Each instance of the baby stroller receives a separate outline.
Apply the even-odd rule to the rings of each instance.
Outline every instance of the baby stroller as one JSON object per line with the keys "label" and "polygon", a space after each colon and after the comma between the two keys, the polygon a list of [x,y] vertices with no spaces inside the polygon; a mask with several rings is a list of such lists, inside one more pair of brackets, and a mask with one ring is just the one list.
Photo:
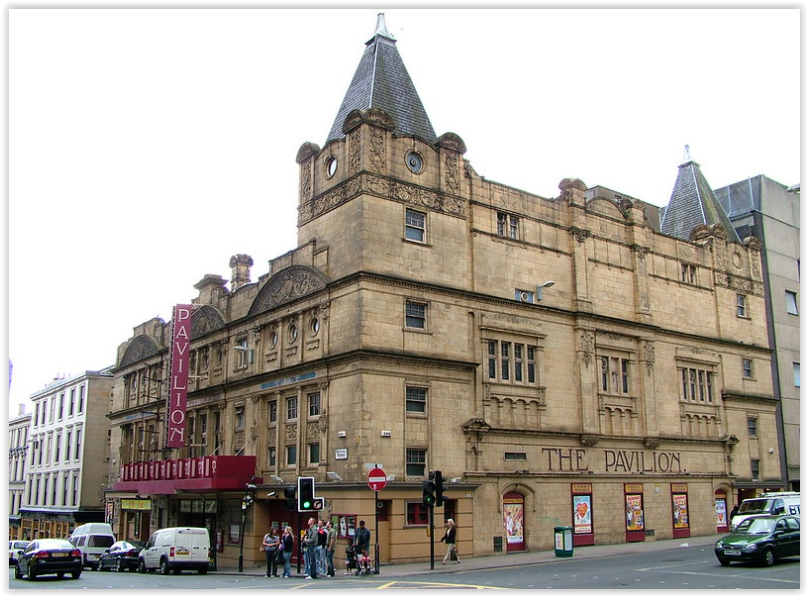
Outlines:
{"label": "baby stroller", "polygon": [[373,570],[372,561],[365,550],[361,555],[358,560],[358,568],[355,575],[373,575]]}

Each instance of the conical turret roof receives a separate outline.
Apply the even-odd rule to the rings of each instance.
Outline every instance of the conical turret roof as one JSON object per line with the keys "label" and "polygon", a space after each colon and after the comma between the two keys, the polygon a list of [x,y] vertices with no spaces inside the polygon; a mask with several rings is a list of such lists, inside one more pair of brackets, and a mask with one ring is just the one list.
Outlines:
{"label": "conical turret roof", "polygon": [[415,136],[429,143],[434,143],[437,137],[405,66],[398,52],[394,36],[387,30],[384,14],[380,13],[378,17],[376,31],[369,41],[325,143],[345,137],[342,130],[346,116],[354,109],[365,110],[376,108],[384,110],[392,117],[395,124],[394,134],[401,136]]}

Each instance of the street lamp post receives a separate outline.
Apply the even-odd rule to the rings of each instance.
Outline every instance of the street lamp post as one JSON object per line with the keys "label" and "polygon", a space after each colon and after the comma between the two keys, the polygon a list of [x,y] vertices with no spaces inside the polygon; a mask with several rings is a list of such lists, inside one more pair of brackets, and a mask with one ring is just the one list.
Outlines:
{"label": "street lamp post", "polygon": [[242,513],[241,518],[240,545],[238,563],[238,572],[243,572],[243,565],[244,539],[246,527],[247,511],[248,507],[254,502],[254,495],[253,493],[256,489],[256,485],[249,483],[246,486],[246,491],[241,503]]}

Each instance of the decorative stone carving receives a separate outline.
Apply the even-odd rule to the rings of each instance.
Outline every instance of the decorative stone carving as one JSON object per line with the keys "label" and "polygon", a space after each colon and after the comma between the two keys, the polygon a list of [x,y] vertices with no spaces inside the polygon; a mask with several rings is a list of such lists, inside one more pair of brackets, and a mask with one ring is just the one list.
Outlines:
{"label": "decorative stone carving", "polygon": [[454,133],[449,132],[442,135],[437,139],[436,144],[437,146],[446,148],[461,154],[466,154],[467,149],[463,139]]}
{"label": "decorative stone carving", "polygon": [[579,244],[583,244],[591,235],[591,231],[581,229],[576,227],[570,228],[570,233],[575,239]]}
{"label": "decorative stone carving", "polygon": [[659,438],[653,437],[647,437],[643,439],[643,443],[646,449],[653,450],[657,449],[661,443]]}
{"label": "decorative stone carving", "polygon": [[269,310],[303,296],[317,292],[325,288],[327,282],[324,276],[315,269],[303,266],[290,266],[273,275],[259,293],[250,310],[250,316]]}
{"label": "decorative stone carving", "polygon": [[383,173],[385,170],[385,134],[380,130],[372,127],[369,132],[369,149],[368,153],[370,169],[377,173]]}
{"label": "decorative stone carving", "polygon": [[458,164],[458,155],[455,153],[447,153],[444,160],[445,168],[445,176],[444,183],[447,190],[452,193],[457,193],[459,190],[459,183],[457,178]]}
{"label": "decorative stone carving", "polygon": [[380,176],[365,173],[352,178],[303,204],[298,209],[298,224],[301,225],[327,212],[352,199],[362,192],[369,192],[383,197],[464,218],[466,214],[466,203],[462,198],[430,189],[397,181],[393,181]]}
{"label": "decorative stone carving", "polygon": [[297,424],[288,424],[286,427],[286,442],[292,442],[296,441],[297,437]]}
{"label": "decorative stone carving", "polygon": [[594,333],[587,331],[583,331],[580,337],[579,350],[582,354],[582,358],[587,368],[591,363],[594,352]]}
{"label": "decorative stone carving", "polygon": [[646,247],[640,246],[641,245],[634,244],[631,248],[635,254],[639,259],[644,260],[650,250]]}
{"label": "decorative stone carving", "polygon": [[192,316],[191,327],[191,338],[196,339],[200,338],[210,333],[225,328],[225,323],[223,317],[214,307],[207,305],[203,305],[194,309]]}
{"label": "decorative stone carving", "polygon": [[127,348],[121,361],[118,367],[124,367],[153,356],[159,353],[159,349],[154,340],[150,337],[141,335],[135,338]]}
{"label": "decorative stone carving", "polygon": [[597,436],[586,434],[581,434],[579,437],[579,441],[582,447],[593,447],[597,444],[599,439]]}
{"label": "decorative stone carving", "polygon": [[349,169],[351,174],[358,172],[361,168],[361,135],[359,131],[354,131],[348,136],[349,158]]}
{"label": "decorative stone carving", "polygon": [[319,438],[320,434],[320,430],[319,426],[317,422],[311,422],[307,424],[307,438],[314,439]]}

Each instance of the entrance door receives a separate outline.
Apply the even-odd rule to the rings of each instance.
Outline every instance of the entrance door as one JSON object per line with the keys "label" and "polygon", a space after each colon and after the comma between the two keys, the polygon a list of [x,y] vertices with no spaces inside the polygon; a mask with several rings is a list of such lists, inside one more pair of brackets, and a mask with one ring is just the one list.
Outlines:
{"label": "entrance door", "polygon": [[524,496],[518,493],[512,492],[504,495],[502,504],[503,520],[506,542],[506,551],[525,551],[524,530]]}

